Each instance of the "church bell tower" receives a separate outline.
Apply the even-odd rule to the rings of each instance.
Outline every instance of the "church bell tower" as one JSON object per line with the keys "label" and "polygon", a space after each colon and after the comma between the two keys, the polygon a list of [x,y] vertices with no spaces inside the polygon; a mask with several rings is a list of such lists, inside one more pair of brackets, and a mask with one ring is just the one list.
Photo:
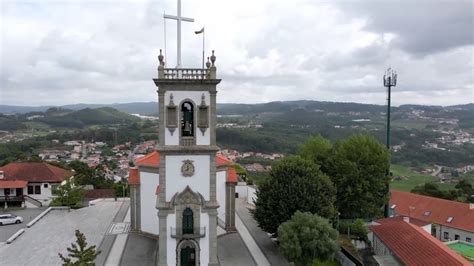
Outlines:
{"label": "church bell tower", "polygon": [[159,178],[159,191],[156,204],[159,222],[159,249],[157,261],[159,265],[218,265],[217,258],[217,209],[219,205],[216,199],[216,168],[215,157],[218,150],[216,143],[216,86],[220,81],[216,76],[216,72],[214,50],[204,69],[179,68],[166,68],[163,56],[160,49],[158,75],[154,82],[158,88],[159,114],[159,144],[157,148],[160,157]]}

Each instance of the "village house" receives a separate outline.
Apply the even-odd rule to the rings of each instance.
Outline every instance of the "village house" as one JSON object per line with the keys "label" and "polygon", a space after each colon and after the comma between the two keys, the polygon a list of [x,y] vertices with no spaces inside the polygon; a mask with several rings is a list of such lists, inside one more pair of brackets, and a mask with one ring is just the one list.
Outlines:
{"label": "village house", "polygon": [[414,218],[432,224],[431,234],[441,241],[461,240],[472,244],[474,238],[474,204],[470,204],[442,199],[406,192],[391,190],[390,203],[390,207],[394,216],[405,216],[410,218]]}
{"label": "village house", "polygon": [[72,176],[73,172],[54,166],[44,162],[16,162],[0,167],[0,206],[8,207],[9,206],[19,206],[26,205],[26,207],[34,207],[47,206],[53,198],[53,191],[58,186],[67,178]]}
{"label": "village house", "polygon": [[375,254],[374,259],[381,265],[451,265],[467,266],[472,264],[440,241],[432,236],[422,228],[417,225],[410,223],[408,216],[404,219],[388,218],[378,220],[368,227],[372,233],[369,234],[369,239],[372,243],[373,250]]}

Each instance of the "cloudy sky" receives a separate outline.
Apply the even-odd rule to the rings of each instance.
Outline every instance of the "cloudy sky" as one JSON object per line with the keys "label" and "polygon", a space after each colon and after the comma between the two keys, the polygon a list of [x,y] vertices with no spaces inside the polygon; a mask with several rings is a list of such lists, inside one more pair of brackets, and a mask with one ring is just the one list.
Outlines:
{"label": "cloudy sky", "polygon": [[[233,1],[211,0],[182,0],[182,15],[195,18],[195,23],[183,22],[182,36],[183,67],[200,67],[202,51],[202,35],[195,35],[193,31],[205,26],[206,36],[206,54],[216,50],[218,77],[222,78],[218,95],[218,102],[249,103],[299,99],[385,104],[386,92],[382,84],[382,75],[388,66],[398,71],[398,83],[392,94],[394,104],[426,104],[447,105],[474,102],[474,43],[473,0],[359,0],[343,1],[291,0],[243,0]],[[165,46],[163,13],[176,14],[177,1],[63,0],[2,0],[1,4],[0,75],[0,104],[23,105],[59,105],[77,103],[108,103],[142,101],[155,101],[157,97],[152,78],[156,77],[157,55]],[[167,20],[166,25],[166,59],[168,68],[176,66],[176,22]]]}

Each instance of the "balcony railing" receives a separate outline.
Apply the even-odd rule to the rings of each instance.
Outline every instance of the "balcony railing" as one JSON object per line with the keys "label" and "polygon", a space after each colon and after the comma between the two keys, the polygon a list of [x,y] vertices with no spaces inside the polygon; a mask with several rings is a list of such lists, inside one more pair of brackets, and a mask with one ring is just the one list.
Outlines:
{"label": "balcony railing", "polygon": [[205,237],[206,233],[206,228],[204,227],[196,227],[193,229],[193,233],[189,234],[183,233],[183,229],[181,228],[171,227],[171,237],[174,238],[200,238]]}
{"label": "balcony railing", "polygon": [[185,79],[198,80],[207,79],[208,77],[209,70],[207,69],[195,69],[189,68],[183,69],[165,68],[163,69],[164,73],[164,78],[167,79]]}
{"label": "balcony railing", "polygon": [[22,202],[24,201],[23,196],[0,196],[0,202]]}

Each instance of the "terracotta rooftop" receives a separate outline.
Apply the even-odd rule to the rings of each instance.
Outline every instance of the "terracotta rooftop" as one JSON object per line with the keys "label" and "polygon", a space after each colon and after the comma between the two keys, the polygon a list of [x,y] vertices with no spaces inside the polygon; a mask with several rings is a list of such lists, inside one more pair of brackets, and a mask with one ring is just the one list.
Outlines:
{"label": "terracotta rooftop", "polygon": [[474,206],[469,204],[426,196],[416,194],[407,192],[402,192],[391,189],[390,206],[396,215],[407,216],[426,222],[439,224],[454,228],[461,229],[470,232],[474,232]]}
{"label": "terracotta rooftop", "polygon": [[[138,166],[147,166],[156,167],[159,165],[160,161],[160,157],[158,152],[154,151],[154,152],[148,154],[143,157],[139,158],[135,160],[135,164]],[[222,155],[219,154],[215,156],[216,166],[221,166],[228,165],[232,163],[232,161],[231,161]]]}
{"label": "terracotta rooftop", "polygon": [[[160,161],[158,152],[155,151],[153,152],[135,160],[135,165],[140,166],[157,167]],[[128,183],[131,185],[140,184],[139,170],[136,168],[130,168],[129,171]],[[218,154],[215,156],[216,166],[226,166],[232,164],[232,161],[231,161],[222,155]],[[237,182],[237,176],[236,172],[234,168],[229,168],[226,172],[226,182]],[[157,192],[159,189],[157,187]]]}
{"label": "terracotta rooftop", "polygon": [[140,184],[139,173],[138,168],[131,168],[129,169],[128,184],[132,185],[136,185]]}
{"label": "terracotta rooftop", "polygon": [[27,186],[27,181],[21,180],[0,180],[0,188],[11,188],[9,189],[18,188],[23,188]]}
{"label": "terracotta rooftop", "polygon": [[413,265],[461,265],[465,266],[472,265],[460,255],[419,227],[415,225],[405,222],[399,219],[383,219],[379,221],[380,225],[373,225],[368,228],[383,242],[386,247],[392,251],[393,255],[397,257],[403,264],[408,266]]}
{"label": "terracotta rooftop", "polygon": [[4,180],[23,180],[29,182],[62,182],[64,179],[73,175],[73,172],[42,162],[15,162],[6,165],[2,167],[0,167],[0,171],[4,171]]}
{"label": "terracotta rooftop", "polygon": [[226,177],[226,181],[229,182],[233,183],[237,183],[237,174],[235,169],[231,167],[227,170]]}
{"label": "terracotta rooftop", "polygon": [[84,198],[90,199],[107,198],[114,198],[116,195],[116,190],[114,189],[94,189],[90,190],[85,190],[84,194]]}

